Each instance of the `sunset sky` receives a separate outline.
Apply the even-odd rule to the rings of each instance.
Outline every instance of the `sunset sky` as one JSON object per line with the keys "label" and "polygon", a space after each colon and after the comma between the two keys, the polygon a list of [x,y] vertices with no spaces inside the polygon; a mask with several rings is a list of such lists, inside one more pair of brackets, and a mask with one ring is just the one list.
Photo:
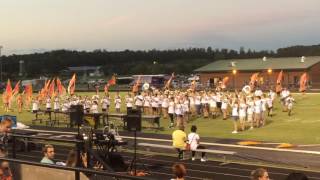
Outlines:
{"label": "sunset sky", "polygon": [[6,55],[39,52],[58,49],[89,50],[97,49],[116,50],[133,49],[131,50],[166,49],[196,47],[231,48],[237,50],[242,46],[258,50],[265,49],[274,50],[281,47],[296,45],[303,45],[320,44],[320,0],[192,0],[0,0],[0,45],[4,46],[1,53]]}

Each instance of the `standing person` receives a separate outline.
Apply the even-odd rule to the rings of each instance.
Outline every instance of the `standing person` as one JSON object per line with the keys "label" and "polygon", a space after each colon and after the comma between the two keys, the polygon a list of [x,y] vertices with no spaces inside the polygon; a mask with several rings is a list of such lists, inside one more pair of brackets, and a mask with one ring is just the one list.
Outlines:
{"label": "standing person", "polygon": [[166,119],[168,118],[168,111],[169,103],[169,99],[167,95],[164,95],[164,97],[162,101],[161,108],[162,106],[162,110],[163,118]]}
{"label": "standing person", "polygon": [[11,130],[11,128],[13,123],[11,119],[5,119],[0,122],[0,157],[4,157],[7,156],[8,142],[8,134]]}
{"label": "standing person", "polygon": [[21,113],[22,112],[23,102],[22,96],[20,93],[17,98],[18,112]]}
{"label": "standing person", "polygon": [[172,167],[173,175],[174,173],[175,178],[170,179],[173,180],[184,180],[184,176],[186,176],[186,172],[187,174],[185,166],[182,164],[174,164]]}
{"label": "standing person", "polygon": [[133,101],[134,101],[131,94],[130,93],[129,91],[128,94],[126,98],[126,102],[127,112],[132,110],[133,106]]}
{"label": "standing person", "polygon": [[269,180],[269,176],[267,170],[262,168],[259,168],[251,172],[251,180]]}
{"label": "standing person", "polygon": [[245,122],[247,111],[247,106],[244,98],[242,97],[240,98],[239,109],[239,117],[240,127],[243,132],[245,129]]}
{"label": "standing person", "polygon": [[46,111],[49,112],[51,111],[51,100],[50,96],[47,96],[46,101]]}
{"label": "standing person", "polygon": [[285,101],[288,111],[288,116],[291,116],[291,114],[293,106],[293,102],[295,101],[291,94],[286,98],[286,103]]}
{"label": "standing person", "polygon": [[176,121],[176,125],[177,127],[182,126],[184,125],[183,120],[183,112],[182,101],[179,99],[178,99],[175,105],[175,109]]}
{"label": "standing person", "polygon": [[233,129],[232,134],[234,134],[238,133],[238,126],[239,112],[239,108],[238,99],[234,99],[232,103],[232,115],[234,127],[234,131]]}
{"label": "standing person", "polygon": [[260,127],[261,118],[262,106],[261,98],[260,96],[256,96],[255,98],[254,105],[254,122],[256,127]]}
{"label": "standing person", "polygon": [[217,110],[216,95],[214,92],[212,92],[209,97],[209,101],[210,113],[213,119],[217,118],[216,117]]}
{"label": "standing person", "polygon": [[[196,133],[197,130],[197,126],[193,125],[192,125],[191,129],[191,133],[188,134],[188,142],[190,145],[190,149],[192,153],[192,161],[196,160],[195,159],[195,155],[196,151],[194,150],[201,149],[205,149],[205,147],[201,145],[200,144],[200,138],[199,134]],[[205,162],[206,161],[205,156],[205,152],[202,152],[201,158],[201,162]]]}
{"label": "standing person", "polygon": [[227,96],[224,96],[221,103],[221,110],[223,114],[223,120],[226,120],[227,119],[228,111],[228,104],[229,104]]}
{"label": "standing person", "polygon": [[43,149],[43,152],[44,156],[41,161],[41,163],[50,164],[55,164],[53,160],[54,158],[55,153],[54,151],[54,147],[51,145],[45,145]]}
{"label": "standing person", "polygon": [[121,103],[121,98],[118,92],[117,95],[116,95],[114,100],[116,112],[119,113],[120,113]]}
{"label": "standing person", "polygon": [[252,130],[254,127],[254,119],[253,121],[254,113],[254,102],[252,97],[250,96],[248,96],[247,99],[247,122],[250,123],[250,129]]}
{"label": "standing person", "polygon": [[138,110],[142,112],[143,111],[142,106],[143,108],[143,97],[140,92],[138,92],[138,96],[137,94],[134,99],[135,101],[135,105],[137,109]]}
{"label": "standing person", "polygon": [[196,92],[194,103],[195,103],[196,111],[199,118],[201,115],[201,94],[200,96],[198,92]]}
{"label": "standing person", "polygon": [[60,106],[59,97],[56,95],[54,99],[54,110],[55,112],[59,112]]}
{"label": "standing person", "polygon": [[177,130],[173,131],[172,136],[173,143],[173,147],[177,150],[178,154],[178,159],[181,160],[183,159],[183,153],[185,149],[186,145],[187,136],[185,132],[184,131],[184,126],[179,126]]}
{"label": "standing person", "polygon": [[108,95],[106,94],[101,101],[102,112],[105,113],[107,113],[109,108],[108,106],[110,105],[110,101]]}
{"label": "standing person", "polygon": [[174,125],[174,120],[175,106],[174,99],[175,98],[171,97],[169,103],[168,109],[168,113],[170,118],[170,124],[169,128],[172,128]]}

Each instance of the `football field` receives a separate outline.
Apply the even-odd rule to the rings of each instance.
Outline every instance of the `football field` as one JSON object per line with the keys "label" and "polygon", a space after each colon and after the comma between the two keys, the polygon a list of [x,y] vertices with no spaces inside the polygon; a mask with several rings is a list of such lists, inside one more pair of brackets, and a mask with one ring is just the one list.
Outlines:
{"label": "football field", "polygon": [[[320,94],[316,93],[312,94],[304,94],[306,95],[297,94],[293,94],[295,101],[293,108],[293,112],[290,117],[286,112],[282,112],[281,106],[278,97],[275,101],[274,117],[267,117],[267,124],[263,127],[250,130],[246,130],[237,134],[232,134],[233,126],[231,118],[227,120],[222,120],[222,116],[215,119],[209,118],[191,118],[185,131],[189,134],[191,125],[197,125],[199,134],[203,137],[211,137],[227,139],[236,139],[247,140],[262,141],[278,143],[291,143],[293,144],[317,146],[320,142],[319,130],[320,128]],[[18,113],[14,101],[13,106],[13,112],[5,113],[3,107],[1,107],[0,114],[4,114],[16,115],[19,122],[29,125],[34,116],[30,111],[31,107],[25,107],[22,113]],[[168,128],[169,124],[169,119],[160,119],[161,130],[145,129],[142,131],[151,133],[172,134],[173,129]],[[95,93],[78,93],[82,96],[88,95],[89,97]],[[123,99],[121,102],[125,102],[124,98],[126,93],[122,91],[121,95]],[[121,112],[125,113],[126,111],[124,103],[122,106]],[[114,112],[114,105],[111,103],[111,112]],[[120,121],[115,120],[117,124],[122,125]],[[111,93],[111,97],[112,99],[116,93]],[[40,107],[44,110],[44,104]],[[101,92],[100,97],[104,96]]]}

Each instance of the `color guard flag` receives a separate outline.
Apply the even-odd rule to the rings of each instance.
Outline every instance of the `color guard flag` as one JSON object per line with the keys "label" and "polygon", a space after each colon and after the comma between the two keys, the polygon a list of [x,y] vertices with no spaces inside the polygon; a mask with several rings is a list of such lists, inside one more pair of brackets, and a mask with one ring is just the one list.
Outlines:
{"label": "color guard flag", "polygon": [[70,80],[69,83],[67,90],[68,90],[68,94],[73,95],[75,90],[76,75],[75,73]]}
{"label": "color guard flag", "polygon": [[12,93],[13,95],[11,96],[14,96],[19,93],[20,87],[20,82],[22,81],[18,81],[15,86]]}
{"label": "color guard flag", "polygon": [[117,84],[116,83],[116,78],[114,74],[112,77],[108,82],[109,86]]}
{"label": "color guard flag", "polygon": [[306,91],[307,79],[307,73],[303,73],[300,78],[300,86],[299,91],[302,92]]}
{"label": "color guard flag", "polygon": [[169,89],[170,86],[173,78],[174,78],[174,72],[173,72],[170,78],[167,82],[165,86],[165,89]]}
{"label": "color guard flag", "polygon": [[222,87],[223,89],[227,87],[227,84],[229,80],[229,77],[227,76],[223,78],[222,83]]}

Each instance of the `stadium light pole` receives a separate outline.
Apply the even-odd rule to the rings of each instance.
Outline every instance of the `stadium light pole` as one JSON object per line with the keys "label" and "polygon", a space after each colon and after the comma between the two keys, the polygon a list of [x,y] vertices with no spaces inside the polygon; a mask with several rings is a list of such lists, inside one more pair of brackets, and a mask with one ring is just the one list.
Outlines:
{"label": "stadium light pole", "polygon": [[3,47],[4,46],[0,45],[0,75],[1,73],[0,77],[1,75],[0,79],[1,77],[1,83],[3,81],[2,70],[2,64],[1,51]]}

